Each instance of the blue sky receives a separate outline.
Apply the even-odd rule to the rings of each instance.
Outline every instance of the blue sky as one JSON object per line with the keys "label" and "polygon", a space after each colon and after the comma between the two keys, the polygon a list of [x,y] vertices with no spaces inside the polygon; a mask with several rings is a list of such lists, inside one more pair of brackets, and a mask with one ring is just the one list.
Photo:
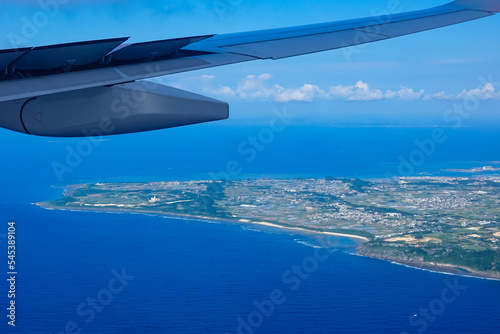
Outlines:
{"label": "blue sky", "polygon": [[[74,182],[89,170],[95,170],[95,175],[116,175],[139,157],[150,154],[142,148],[153,143],[169,162],[156,166],[168,170],[179,157],[174,153],[184,152],[189,158],[181,170],[195,165],[205,151],[218,158],[221,166],[238,156],[237,148],[241,141],[268,125],[275,115],[275,109],[293,115],[290,126],[310,128],[313,135],[315,127],[433,127],[497,127],[500,120],[500,65],[500,44],[498,38],[500,15],[489,18],[367,45],[356,51],[348,62],[344,51],[339,50],[275,61],[258,61],[158,78],[160,82],[230,102],[230,120],[175,129],[112,137],[93,142],[93,150],[61,182],[53,168],[53,162],[64,163],[70,151],[89,143],[89,139],[59,139],[32,137],[0,129],[1,140],[0,155],[8,161],[19,161],[29,169],[33,160],[40,160],[36,174],[46,175],[52,183]],[[308,24],[370,16],[382,13],[397,0],[326,1],[322,0],[272,1],[253,0],[161,1],[60,0],[58,8],[53,6],[54,1],[4,0],[0,23],[3,33],[0,37],[0,48],[12,48],[12,38],[20,36],[27,21],[32,22],[40,12],[48,11],[54,15],[24,39],[26,45],[33,46],[96,39],[130,36],[130,42],[137,42],[204,34],[236,32]],[[476,96],[479,102],[474,112],[457,124],[446,120],[446,112],[464,106],[464,96]],[[440,5],[447,1],[427,0],[400,0],[399,11],[409,11]],[[405,156],[415,148],[411,142],[407,149],[394,154],[393,160],[397,163],[399,154]],[[3,171],[18,176],[16,164],[3,166]],[[313,145],[315,139],[303,146]]]}
{"label": "blue sky", "polygon": [[[349,111],[370,108],[370,112],[381,112],[387,109],[387,102],[395,109],[404,109],[412,113],[420,113],[424,110],[442,110],[442,100],[456,100],[472,94],[484,101],[500,100],[500,68],[497,63],[500,56],[500,43],[496,44],[500,15],[463,24],[345,50],[339,50],[276,61],[261,61],[187,73],[160,78],[159,82],[232,102],[235,117],[255,116],[255,109],[262,110],[262,103],[279,104],[302,102],[302,106],[310,115],[315,109],[322,117],[329,106]],[[386,12],[391,6],[402,12],[440,5],[447,2],[434,0],[414,1],[410,0],[306,1],[282,1],[242,0],[104,1],[60,0],[16,1],[6,0],[1,22],[4,38],[0,40],[0,47],[9,48],[16,44],[34,46],[84,40],[130,36],[132,42],[205,34],[235,32],[306,24],[376,15]],[[47,12],[52,17],[42,22],[28,35],[22,33],[28,22],[35,23],[41,12]],[[484,103],[483,107],[495,113],[494,103]],[[381,101],[368,105],[366,101]]]}

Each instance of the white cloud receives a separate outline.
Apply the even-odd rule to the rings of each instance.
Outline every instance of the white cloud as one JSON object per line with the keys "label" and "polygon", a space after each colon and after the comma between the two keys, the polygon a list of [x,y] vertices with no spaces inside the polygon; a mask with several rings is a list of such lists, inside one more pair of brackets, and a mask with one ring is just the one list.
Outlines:
{"label": "white cloud", "polygon": [[359,81],[353,86],[347,86],[339,85],[334,87],[330,87],[329,98],[334,99],[344,99],[350,101],[361,101],[380,100],[385,97],[382,91],[375,89],[371,89],[368,84],[361,81]]}
{"label": "white cloud", "polygon": [[206,75],[184,78],[180,81],[166,84],[182,89],[198,91],[204,93],[245,100],[270,100],[278,102],[289,102],[293,101],[312,102],[316,100],[370,101],[391,100],[413,101],[418,100],[456,100],[468,98],[476,98],[481,100],[500,99],[500,91],[496,90],[493,84],[488,83],[481,88],[465,90],[454,96],[443,91],[436,93],[426,93],[423,89],[418,90],[400,85],[399,90],[384,90],[373,88],[366,82],[359,81],[352,85],[339,85],[322,88],[317,85],[306,83],[297,88],[284,87],[279,84],[273,82],[273,75],[266,73],[260,75],[248,75],[237,83],[236,87],[218,84],[215,75]]}
{"label": "white cloud", "polygon": [[236,96],[236,92],[234,90],[227,86],[224,86],[220,85],[219,88],[213,91],[212,92],[212,93],[220,95],[224,95],[227,96],[232,97]]}
{"label": "white cloud", "polygon": [[342,85],[332,86],[325,90],[314,84],[305,84],[298,88],[286,88],[278,84],[272,85],[268,82],[274,77],[269,74],[263,74],[258,76],[254,75],[249,75],[244,79],[239,82],[237,89],[219,89],[216,93],[228,96],[236,96],[243,99],[271,99],[278,102],[285,102],[296,101],[311,102],[315,100],[336,100],[359,101],[370,101],[386,99],[391,99],[414,100],[419,99],[425,94],[423,90],[416,92],[412,89],[405,87],[401,87],[399,91],[389,91],[383,92],[382,90],[370,88],[368,84],[362,81],[358,81],[355,85],[347,86]]}
{"label": "white cloud", "polygon": [[471,98],[476,98],[480,100],[485,100],[496,99],[500,98],[500,92],[496,92],[494,87],[491,83],[487,83],[484,87],[476,89],[469,90],[469,91],[465,90],[463,91],[459,94],[456,96],[460,99]]}
{"label": "white cloud", "polygon": [[260,74],[259,78],[264,80],[268,80],[272,78],[273,76],[271,74],[265,73],[261,75]]}
{"label": "white cloud", "polygon": [[265,81],[269,81],[272,77],[270,74],[263,74],[259,76],[249,75],[244,79],[239,82],[237,87],[236,92],[240,98],[245,99],[259,99],[272,97],[276,92],[276,88],[268,85]]}
{"label": "white cloud", "polygon": [[385,94],[389,97],[392,93],[395,98],[398,98],[402,100],[412,101],[413,100],[417,100],[421,99],[424,95],[424,90],[420,90],[419,92],[414,91],[413,89],[402,86],[398,92],[393,92],[389,91]]}
{"label": "white cloud", "polygon": [[456,97],[447,94],[443,91],[440,92],[432,94],[425,94],[423,98],[425,100],[433,100],[431,99],[440,100],[451,100],[455,98]]}
{"label": "white cloud", "polygon": [[320,89],[317,85],[306,84],[301,87],[297,89],[286,89],[280,86],[276,86],[279,92],[274,96],[274,100],[278,102],[303,101],[307,102],[311,102],[316,99],[320,98],[324,98],[328,96],[328,93]]}
{"label": "white cloud", "polygon": [[216,77],[213,75],[203,75],[202,74],[201,79],[208,80],[214,79]]}

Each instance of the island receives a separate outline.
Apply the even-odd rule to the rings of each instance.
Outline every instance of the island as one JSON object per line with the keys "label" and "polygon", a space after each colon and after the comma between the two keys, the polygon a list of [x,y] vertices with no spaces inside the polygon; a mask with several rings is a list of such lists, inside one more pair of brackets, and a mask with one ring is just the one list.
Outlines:
{"label": "island", "polygon": [[36,204],[42,207],[51,209],[132,212],[201,218],[245,224],[257,224],[306,233],[350,237],[359,241],[356,252],[361,255],[395,262],[416,267],[473,276],[500,279],[500,176],[447,177],[428,176],[424,177],[403,177],[388,179],[345,179],[330,177],[319,179],[265,179],[149,182],[145,183],[101,183],[73,185],[66,188],[61,199]]}
{"label": "island", "polygon": [[442,169],[443,172],[465,173],[476,174],[474,173],[479,173],[496,172],[500,171],[500,168],[498,168],[491,166],[485,166],[481,167],[466,169]]}

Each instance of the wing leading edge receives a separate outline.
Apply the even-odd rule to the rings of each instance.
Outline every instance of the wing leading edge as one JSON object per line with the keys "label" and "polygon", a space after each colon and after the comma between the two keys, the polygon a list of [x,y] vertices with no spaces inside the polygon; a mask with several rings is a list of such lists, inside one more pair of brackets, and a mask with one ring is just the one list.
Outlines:
{"label": "wing leading edge", "polygon": [[[277,59],[336,49],[383,40],[491,16],[500,11],[500,0],[458,0],[448,4],[424,10],[385,16],[269,30],[229,34],[199,36],[134,44],[126,46],[123,44],[128,38],[122,38],[10,50],[0,50],[0,102],[29,99],[42,96],[100,87],[107,87],[165,75],[261,59]],[[0,127],[2,119],[2,103],[0,103]]]}

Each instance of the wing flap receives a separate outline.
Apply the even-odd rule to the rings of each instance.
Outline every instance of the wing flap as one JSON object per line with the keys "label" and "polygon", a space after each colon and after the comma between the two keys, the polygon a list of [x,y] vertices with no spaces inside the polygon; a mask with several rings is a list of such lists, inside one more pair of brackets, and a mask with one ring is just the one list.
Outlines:
{"label": "wing flap", "polygon": [[183,48],[190,44],[200,41],[213,36],[212,34],[207,36],[200,36],[165,40],[132,44],[115,51],[108,55],[108,65],[113,66],[117,66],[126,64],[130,64],[149,61],[162,60],[173,56]]}
{"label": "wing flap", "polygon": [[188,71],[248,61],[255,59],[250,57],[233,54],[220,54],[218,55],[208,54],[202,56],[172,59],[128,65],[76,72],[72,72],[38,77],[5,81],[0,81],[0,102],[46,95],[89,88],[103,86],[108,86],[167,75]]}
{"label": "wing flap", "polygon": [[119,38],[114,39],[102,40],[86,42],[70,43],[38,47],[32,49],[16,61],[13,65],[17,71],[28,72],[35,72],[33,73],[25,73],[30,76],[36,76],[37,72],[43,72],[59,70],[66,72],[70,71],[72,66],[79,67],[100,63],[108,53],[129,38]]}
{"label": "wing flap", "polygon": [[24,49],[2,50],[0,52],[0,71],[2,71],[6,72],[11,65],[17,60],[31,50],[33,48],[22,48]]}

